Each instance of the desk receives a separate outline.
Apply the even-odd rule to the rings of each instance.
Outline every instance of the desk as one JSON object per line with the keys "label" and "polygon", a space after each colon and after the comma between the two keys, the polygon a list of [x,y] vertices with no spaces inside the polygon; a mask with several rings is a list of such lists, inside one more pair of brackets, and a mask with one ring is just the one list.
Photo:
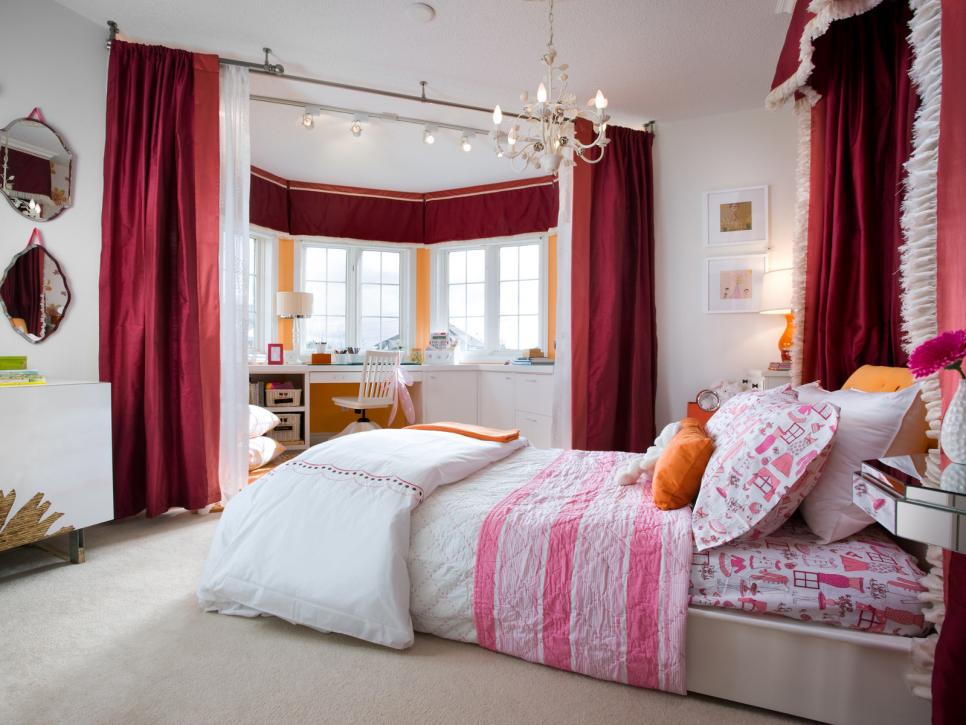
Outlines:
{"label": "desk", "polygon": [[[502,427],[519,427],[535,445],[549,445],[552,405],[552,382],[553,366],[520,366],[497,364],[474,363],[442,365],[404,365],[403,369],[413,382],[410,392],[414,405],[417,423],[429,420],[449,420]],[[361,378],[361,365],[259,365],[248,366],[251,381],[286,380],[303,390],[302,406],[270,408],[275,412],[296,413],[302,417],[303,441],[285,444],[289,450],[301,450],[312,445],[313,396],[316,400],[314,417],[320,428],[314,432],[322,438],[341,429],[356,416],[350,412],[341,414],[329,401],[335,395],[354,395]],[[372,417],[382,425],[389,412],[385,410],[373,412]],[[318,389],[319,385],[348,386],[341,390],[334,388],[324,392]],[[398,412],[395,427],[406,423]],[[501,384],[506,390],[506,394],[498,394]],[[325,404],[325,412],[318,409]]]}

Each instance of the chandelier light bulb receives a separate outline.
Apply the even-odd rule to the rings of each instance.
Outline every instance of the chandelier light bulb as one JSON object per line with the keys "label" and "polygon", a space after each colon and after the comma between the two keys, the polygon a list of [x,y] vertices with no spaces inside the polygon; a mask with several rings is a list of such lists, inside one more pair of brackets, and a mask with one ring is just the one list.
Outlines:
{"label": "chandelier light bulb", "polygon": [[471,143],[467,134],[464,133],[461,139],[461,147],[463,151],[467,153],[471,151],[472,147]]}
{"label": "chandelier light bulb", "polygon": [[598,89],[594,100],[594,105],[598,110],[602,110],[606,108],[608,104],[608,101],[600,89]]}
{"label": "chandelier light bulb", "polygon": [[354,137],[360,137],[363,129],[361,120],[358,118],[354,118],[352,123],[350,127],[351,132]]}
{"label": "chandelier light bulb", "polygon": [[424,128],[423,140],[425,144],[432,145],[435,141],[434,130],[429,127]]}
{"label": "chandelier light bulb", "polygon": [[492,115],[493,123],[498,126],[502,123],[503,117],[502,111],[500,106],[498,103],[495,107]]}
{"label": "chandelier light bulb", "polygon": [[539,103],[544,103],[547,101],[548,97],[546,86],[541,82],[538,88],[537,93],[537,99]]}
{"label": "chandelier light bulb", "polygon": [[507,139],[508,144],[512,147],[516,144],[517,140],[516,131],[516,127],[511,128],[508,134]]}

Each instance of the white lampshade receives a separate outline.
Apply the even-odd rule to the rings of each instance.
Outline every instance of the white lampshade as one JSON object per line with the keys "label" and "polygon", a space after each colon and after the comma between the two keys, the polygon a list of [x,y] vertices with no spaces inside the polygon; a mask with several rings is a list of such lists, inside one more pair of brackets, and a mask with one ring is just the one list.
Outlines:
{"label": "white lampshade", "polygon": [[312,313],[313,294],[305,292],[278,292],[276,299],[277,316],[283,318],[309,317]]}
{"label": "white lampshade", "polygon": [[760,307],[760,314],[791,314],[792,284],[792,268],[765,271],[762,280],[762,289]]}

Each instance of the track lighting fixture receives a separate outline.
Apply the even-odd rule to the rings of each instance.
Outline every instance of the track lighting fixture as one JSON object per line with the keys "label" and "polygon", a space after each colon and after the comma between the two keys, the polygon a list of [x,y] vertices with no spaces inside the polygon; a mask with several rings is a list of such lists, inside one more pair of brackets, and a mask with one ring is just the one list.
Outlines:
{"label": "track lighting fixture", "polygon": [[435,135],[436,129],[427,125],[424,129],[423,138],[424,143],[431,145],[435,142]]}
{"label": "track lighting fixture", "polygon": [[468,133],[464,131],[460,142],[462,150],[467,153],[471,151],[472,147]]}
{"label": "track lighting fixture", "polygon": [[362,123],[363,119],[357,115],[353,120],[350,129],[353,136],[357,137],[361,136],[363,129]]}
{"label": "track lighting fixture", "polygon": [[320,114],[321,110],[319,106],[305,106],[301,121],[303,126],[307,129],[313,129],[315,121],[315,116]]}

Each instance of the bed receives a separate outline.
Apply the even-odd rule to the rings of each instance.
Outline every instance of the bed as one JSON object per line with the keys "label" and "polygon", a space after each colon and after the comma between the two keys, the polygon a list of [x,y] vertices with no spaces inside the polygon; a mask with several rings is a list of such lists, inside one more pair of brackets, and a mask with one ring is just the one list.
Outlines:
{"label": "bed", "polygon": [[[852,541],[826,547],[825,552],[867,561],[870,554],[883,560],[880,573],[860,564],[849,564],[853,587],[860,586],[869,596],[855,599],[856,606],[874,601],[869,581],[881,579],[904,582],[881,593],[890,610],[907,612],[898,627],[905,635],[884,633],[896,629],[896,623],[877,618],[871,608],[863,619],[861,607],[854,607],[858,630],[837,615],[840,626],[801,621],[795,617],[821,619],[822,614],[841,611],[818,589],[815,596],[801,596],[788,617],[763,614],[761,605],[748,605],[756,614],[723,604],[729,597],[710,597],[700,592],[708,580],[727,581],[741,599],[757,581],[758,603],[768,598],[752,567],[742,572],[703,565],[704,560],[745,556],[770,544],[762,542],[732,545],[709,550],[693,562],[689,579],[691,602],[687,612],[686,690],[822,721],[840,723],[911,723],[928,721],[929,703],[913,696],[903,681],[911,662],[912,636],[926,629],[914,594],[919,587],[900,550],[884,533],[872,527]],[[477,544],[485,518],[503,498],[551,464],[562,451],[527,448],[454,485],[440,489],[413,512],[409,560],[413,625],[417,631],[464,642],[479,643],[473,607]],[[775,548],[815,542],[801,522],[793,521],[770,539]],[[826,561],[820,546],[810,551],[808,562]],[[771,601],[779,601],[779,583],[772,582]],[[887,560],[899,560],[900,572]]]}

